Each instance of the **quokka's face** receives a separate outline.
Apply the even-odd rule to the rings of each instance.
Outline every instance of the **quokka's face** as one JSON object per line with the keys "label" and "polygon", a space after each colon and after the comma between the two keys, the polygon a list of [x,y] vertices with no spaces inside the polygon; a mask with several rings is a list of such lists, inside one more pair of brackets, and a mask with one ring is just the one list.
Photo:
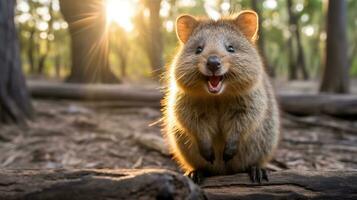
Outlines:
{"label": "quokka's face", "polygon": [[259,80],[263,70],[260,58],[253,44],[256,36],[257,28],[257,21],[256,14],[251,11],[244,11],[237,18],[231,19],[224,19],[216,21],[202,20],[201,21],[187,15],[183,15],[177,19],[177,34],[182,43],[184,44],[176,59],[174,66],[174,74],[178,85],[185,91],[200,95],[204,94],[213,95],[238,94],[250,89]]}

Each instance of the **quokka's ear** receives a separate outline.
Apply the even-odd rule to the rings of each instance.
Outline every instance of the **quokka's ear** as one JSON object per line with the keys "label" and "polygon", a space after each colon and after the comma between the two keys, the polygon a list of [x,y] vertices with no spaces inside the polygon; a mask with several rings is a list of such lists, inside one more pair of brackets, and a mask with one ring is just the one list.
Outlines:
{"label": "quokka's ear", "polygon": [[240,12],[236,18],[234,20],[235,25],[237,25],[241,32],[250,40],[254,42],[258,39],[258,19],[259,21],[257,13],[251,10],[245,10],[241,12]]}
{"label": "quokka's ear", "polygon": [[182,43],[186,43],[193,31],[197,26],[198,24],[198,22],[193,16],[185,14],[180,16],[176,19],[176,33],[178,38]]}

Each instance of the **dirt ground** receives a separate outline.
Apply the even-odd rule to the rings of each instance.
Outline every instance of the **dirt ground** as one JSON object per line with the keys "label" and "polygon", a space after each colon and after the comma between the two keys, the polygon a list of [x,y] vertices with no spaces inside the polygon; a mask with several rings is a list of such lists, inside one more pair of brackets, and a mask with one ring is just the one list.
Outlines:
{"label": "dirt ground", "polygon": [[[151,108],[125,108],[101,107],[92,102],[85,102],[57,100],[33,100],[36,111],[35,120],[29,123],[28,127],[19,128],[15,126],[2,126],[0,134],[0,168],[20,168],[24,169],[43,168],[166,168],[174,170],[179,170],[169,156],[143,144],[137,138],[144,136],[154,136],[162,143],[159,125],[148,126],[160,118],[160,110]],[[357,121],[336,120],[328,117],[311,117],[299,118],[283,115],[282,139],[274,160],[268,167],[273,170],[292,169],[326,170],[331,169],[357,169],[357,133],[352,130],[357,130]],[[335,128],[316,126],[306,123],[296,122],[300,120],[312,119],[325,122],[331,121],[349,128],[346,132]]]}

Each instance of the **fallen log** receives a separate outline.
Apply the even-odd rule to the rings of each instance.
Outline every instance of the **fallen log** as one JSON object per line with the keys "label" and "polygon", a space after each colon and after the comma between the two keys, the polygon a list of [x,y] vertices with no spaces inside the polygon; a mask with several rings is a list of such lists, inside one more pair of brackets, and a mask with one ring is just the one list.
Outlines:
{"label": "fallen log", "polygon": [[102,84],[75,84],[71,83],[51,82],[28,82],[28,86],[31,93],[33,97],[42,98],[66,99],[79,100],[101,100],[103,101],[108,100],[117,101],[115,100],[126,101],[153,102],[159,102],[163,95],[160,93],[158,88],[139,86],[128,85],[122,84],[118,85]]}
{"label": "fallen log", "polygon": [[283,94],[279,93],[278,98],[281,109],[285,112],[298,115],[312,115],[323,114],[341,117],[350,117],[357,118],[357,95],[349,95],[327,94]]}
{"label": "fallen log", "polygon": [[0,199],[5,200],[21,199],[36,200],[44,199],[49,200],[69,200],[74,199],[78,200],[111,199],[204,199],[212,200],[227,199],[254,199],[256,200],[265,199],[357,199],[357,171],[333,171],[319,172],[283,171],[271,173],[269,182],[264,182],[260,184],[251,182],[246,174],[239,174],[227,176],[221,176],[206,178],[201,185],[201,188],[194,184],[188,178],[171,171],[158,169],[130,170],[103,170],[0,170]]}
{"label": "fallen log", "polygon": [[190,180],[188,178],[173,172],[157,169],[159,170],[0,170],[0,200],[16,200],[20,199],[33,200],[91,200],[106,199],[110,200],[119,199],[186,199],[194,200],[204,199],[202,190]]}
{"label": "fallen log", "polygon": [[270,173],[270,181],[259,184],[250,182],[250,181],[247,175],[241,174],[226,176],[219,176],[206,179],[201,186],[205,192],[208,199],[213,200],[228,200],[232,199],[249,200],[258,200],[262,199],[266,200],[285,199],[293,200],[302,199],[322,199],[326,200],[347,199],[357,199],[357,171],[327,171],[323,172],[301,171],[282,171],[278,172]]}
{"label": "fallen log", "polygon": [[346,120],[337,120],[339,119],[324,116],[320,116],[316,117],[316,116],[301,117],[297,117],[292,115],[287,114],[283,114],[282,117],[289,120],[297,123],[301,125],[311,126],[314,127],[321,127],[333,130],[335,132],[340,134],[341,132],[353,134],[357,134],[357,129],[353,126],[345,124]]}
{"label": "fallen log", "polygon": [[[144,86],[120,85],[107,85],[103,84],[97,85],[89,85],[62,83],[29,82],[29,89],[33,97],[40,98],[66,99],[79,100],[105,101],[97,105],[101,107],[154,107],[159,108],[161,99],[163,98],[163,95],[158,88]],[[320,94],[297,94],[279,93],[277,95],[281,110],[288,113],[296,115],[316,115],[323,114],[341,117],[357,118],[357,95]]]}

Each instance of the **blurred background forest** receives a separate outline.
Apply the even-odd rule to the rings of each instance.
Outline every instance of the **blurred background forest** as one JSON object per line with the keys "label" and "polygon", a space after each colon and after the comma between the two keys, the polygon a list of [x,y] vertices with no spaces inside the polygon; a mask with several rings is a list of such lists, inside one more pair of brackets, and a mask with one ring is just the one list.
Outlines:
{"label": "blurred background forest", "polygon": [[[154,0],[150,1],[140,0],[109,0],[101,5],[96,9],[106,9],[106,29],[104,34],[109,37],[109,66],[114,75],[123,80],[137,81],[149,78],[158,74],[173,56],[178,43],[174,31],[175,18],[181,13],[187,13],[195,15],[206,15],[214,19],[220,16],[238,12],[243,9],[252,9],[259,12],[261,21],[260,42],[261,52],[265,58],[271,74],[280,79],[288,80],[299,79],[320,79],[324,68],[325,45],[326,37],[327,1],[321,0],[310,1],[306,0],[234,0]],[[71,43],[68,22],[62,17],[59,0],[19,0],[16,9],[16,24],[18,28],[23,66],[26,75],[32,77],[54,78],[62,80],[70,76],[71,70]],[[347,0],[347,54],[349,69],[349,74],[353,77],[357,77],[357,59],[356,55],[357,37],[356,31],[357,21],[357,1]],[[80,29],[89,29],[85,25],[91,27],[91,18],[82,24]],[[86,4],[97,3],[102,1],[87,1],[78,4]],[[100,18],[102,13],[95,12],[91,17]],[[88,14],[76,13],[84,19]],[[87,43],[95,43],[87,38]]]}

